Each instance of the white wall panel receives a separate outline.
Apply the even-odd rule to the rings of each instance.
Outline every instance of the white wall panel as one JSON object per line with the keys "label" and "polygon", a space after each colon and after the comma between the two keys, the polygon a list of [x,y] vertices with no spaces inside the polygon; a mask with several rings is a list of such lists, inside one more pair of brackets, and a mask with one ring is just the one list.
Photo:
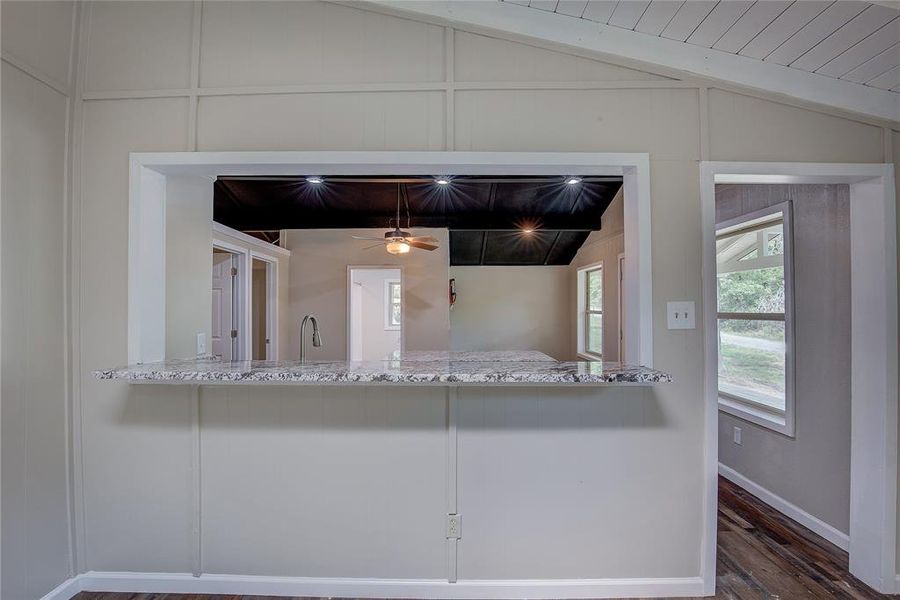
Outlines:
{"label": "white wall panel", "polygon": [[85,91],[167,89],[189,87],[193,7],[191,2],[149,2],[145,1],[127,2],[94,2],[90,6],[90,28],[85,50],[88,56],[84,84]]}
{"label": "white wall panel", "polygon": [[442,81],[444,77],[443,27],[385,16],[344,6],[318,2],[206,2],[203,7],[201,59],[201,85],[205,87],[344,82],[417,82]]}
{"label": "white wall panel", "polygon": [[709,96],[711,151],[714,160],[818,161],[826,162],[881,162],[881,130],[876,127],[750,97],[718,90],[711,90]]}
{"label": "white wall panel", "polygon": [[293,387],[257,386],[204,388],[202,399],[203,560],[205,572],[219,573],[335,577],[446,578],[446,440],[445,389],[425,387]]}
{"label": "white wall panel", "polygon": [[9,56],[20,61],[64,86],[68,86],[70,54],[74,13],[74,2],[64,1],[60,2],[54,1],[39,2],[29,1],[4,1],[2,7],[2,51],[4,56]]}
{"label": "white wall panel", "polygon": [[457,299],[450,314],[450,351],[537,350],[559,360],[572,360],[575,355],[575,346],[570,337],[570,324],[575,295],[575,279],[567,265],[553,266],[458,266],[449,268],[449,277],[455,279]]}
{"label": "white wall panel", "polygon": [[454,53],[456,62],[455,77],[457,81],[621,81],[662,80],[667,78],[640,71],[528,45],[480,35],[457,31],[455,35]]}
{"label": "white wall panel", "polygon": [[64,186],[67,101],[62,95],[4,62],[2,68],[2,218],[2,387],[0,409],[2,429],[2,591],[4,600],[29,600],[42,597],[69,576],[66,419],[64,322],[65,304]]}
{"label": "white wall panel", "polygon": [[460,388],[459,441],[459,510],[463,520],[463,536],[459,543],[459,578],[464,579],[516,579],[692,576],[698,572],[698,554],[684,551],[699,529],[700,486],[682,467],[699,459],[694,441],[671,420],[671,412],[683,410],[677,401],[666,401],[649,388],[616,389],[528,388]]}
{"label": "white wall panel", "polygon": [[444,142],[444,100],[442,92],[376,92],[372,93],[349,93],[206,97],[199,101],[198,126],[198,145],[201,150],[442,150]]}
{"label": "white wall panel", "polygon": [[127,386],[93,379],[91,370],[127,361],[127,235],[129,151],[186,150],[188,99],[91,101],[84,104],[84,139],[80,217],[80,269],[76,274],[80,287],[80,372],[76,377],[80,390],[82,408],[86,567],[94,570],[180,572],[190,571],[190,407],[187,388]]}
{"label": "white wall panel", "polygon": [[456,149],[461,150],[650,152],[654,159],[699,158],[699,120],[698,95],[696,90],[601,90],[579,91],[550,90],[532,91],[474,91],[458,92],[456,96]]}

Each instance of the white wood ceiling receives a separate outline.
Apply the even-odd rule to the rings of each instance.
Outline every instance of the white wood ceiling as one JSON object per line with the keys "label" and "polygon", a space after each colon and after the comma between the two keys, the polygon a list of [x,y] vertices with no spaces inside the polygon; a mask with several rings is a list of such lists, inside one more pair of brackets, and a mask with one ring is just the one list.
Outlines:
{"label": "white wood ceiling", "polygon": [[879,89],[900,92],[900,10],[880,4],[850,0],[827,1],[815,0],[684,0],[623,0],[619,1],[593,0],[499,0],[527,6],[534,9],[582,19],[792,68]]}

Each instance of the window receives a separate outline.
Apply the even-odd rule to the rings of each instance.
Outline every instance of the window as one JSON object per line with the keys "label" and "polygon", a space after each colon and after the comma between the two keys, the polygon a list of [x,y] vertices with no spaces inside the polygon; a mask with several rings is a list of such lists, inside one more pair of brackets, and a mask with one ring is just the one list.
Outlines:
{"label": "window", "polygon": [[384,330],[398,330],[401,328],[402,318],[401,308],[402,304],[402,295],[401,282],[398,280],[385,280],[385,321]]}
{"label": "window", "polygon": [[787,417],[792,405],[792,302],[789,206],[785,203],[747,215],[720,225],[716,239],[718,322],[718,384],[720,407],[725,411],[786,433],[793,420]]}
{"label": "window", "polygon": [[578,345],[577,351],[583,358],[596,359],[602,358],[603,338],[602,332],[603,326],[603,267],[601,263],[578,270]]}

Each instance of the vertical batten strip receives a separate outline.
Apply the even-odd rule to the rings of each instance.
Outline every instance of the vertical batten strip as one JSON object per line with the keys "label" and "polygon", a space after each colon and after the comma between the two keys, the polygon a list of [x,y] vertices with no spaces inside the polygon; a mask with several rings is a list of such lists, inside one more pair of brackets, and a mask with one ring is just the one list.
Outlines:
{"label": "vertical batten strip", "polygon": [[201,468],[200,393],[200,385],[192,385],[190,390],[191,400],[191,451],[192,503],[192,571],[193,577],[199,577],[202,572],[202,491]]}
{"label": "vertical batten strip", "polygon": [[193,4],[192,29],[192,43],[190,73],[190,88],[188,122],[188,148],[193,151],[197,151],[197,135],[198,103],[200,72],[200,53],[202,18],[202,0],[195,0]]}
{"label": "vertical batten strip", "polygon": [[698,91],[699,93],[699,139],[700,161],[706,161],[710,160],[710,146],[709,123],[709,88],[705,87],[700,87]]}
{"label": "vertical batten strip", "polygon": [[446,150],[451,151],[455,149],[455,34],[455,30],[451,27],[446,27],[444,39],[445,70],[444,77],[446,85],[445,98],[445,139],[444,144]]}
{"label": "vertical batten strip", "polygon": [[[458,442],[459,388],[455,386],[448,386],[445,390],[447,421],[447,514],[457,514],[458,510]],[[449,583],[456,583],[457,579],[458,551],[458,540],[454,538],[447,538],[448,558],[448,571],[447,578]]]}

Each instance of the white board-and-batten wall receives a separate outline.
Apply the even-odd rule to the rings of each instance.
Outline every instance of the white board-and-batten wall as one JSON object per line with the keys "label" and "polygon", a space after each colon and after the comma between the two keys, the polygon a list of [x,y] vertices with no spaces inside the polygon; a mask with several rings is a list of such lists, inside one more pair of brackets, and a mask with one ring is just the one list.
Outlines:
{"label": "white board-and-batten wall", "polygon": [[[92,379],[89,371],[127,361],[128,152],[140,151],[241,150],[438,150],[650,152],[653,208],[654,365],[673,373],[676,383],[647,390],[611,389],[602,392],[498,390],[463,392],[459,402],[458,505],[465,537],[457,543],[459,579],[688,579],[699,577],[703,466],[703,332],[665,330],[663,315],[667,299],[701,299],[699,160],[877,162],[896,160],[900,134],[877,125],[649,72],[478,34],[328,3],[164,3],[58,5],[3,3],[4,112],[37,110],[26,103],[7,107],[7,97],[38,86],[46,97],[60,81],[73,110],[56,105],[42,141],[68,152],[51,212],[70,255],[67,313],[72,350],[56,358],[73,360],[70,391],[63,376],[52,391],[24,388],[48,414],[48,423],[25,430],[21,449],[57,439],[71,412],[71,446],[53,449],[56,466],[31,463],[20,480],[57,498],[71,486],[71,516],[65,503],[20,505],[16,514],[45,526],[47,543],[34,552],[23,588],[38,596],[67,575],[88,571],[188,573],[194,568],[191,406],[187,388],[136,388]],[[328,391],[302,401],[277,389],[229,388],[203,391],[202,566],[206,572],[269,576],[446,578],[447,436],[443,391],[411,389],[388,399],[383,390],[359,390],[357,396],[336,398]],[[56,294],[62,270],[47,257],[48,277],[38,283],[41,293]],[[336,503],[351,517],[340,523],[306,520]],[[315,456],[286,474],[275,466],[286,457]],[[42,32],[75,32],[75,54],[57,37]],[[4,565],[17,559],[4,526]],[[39,319],[61,307],[30,306]],[[43,331],[36,338],[51,346],[58,334]],[[632,501],[636,497],[666,498],[652,506]],[[517,526],[540,513],[537,530]],[[410,472],[419,475],[418,486],[403,485]],[[11,17],[22,35],[6,36]],[[341,464],[344,477],[325,478]]]}

